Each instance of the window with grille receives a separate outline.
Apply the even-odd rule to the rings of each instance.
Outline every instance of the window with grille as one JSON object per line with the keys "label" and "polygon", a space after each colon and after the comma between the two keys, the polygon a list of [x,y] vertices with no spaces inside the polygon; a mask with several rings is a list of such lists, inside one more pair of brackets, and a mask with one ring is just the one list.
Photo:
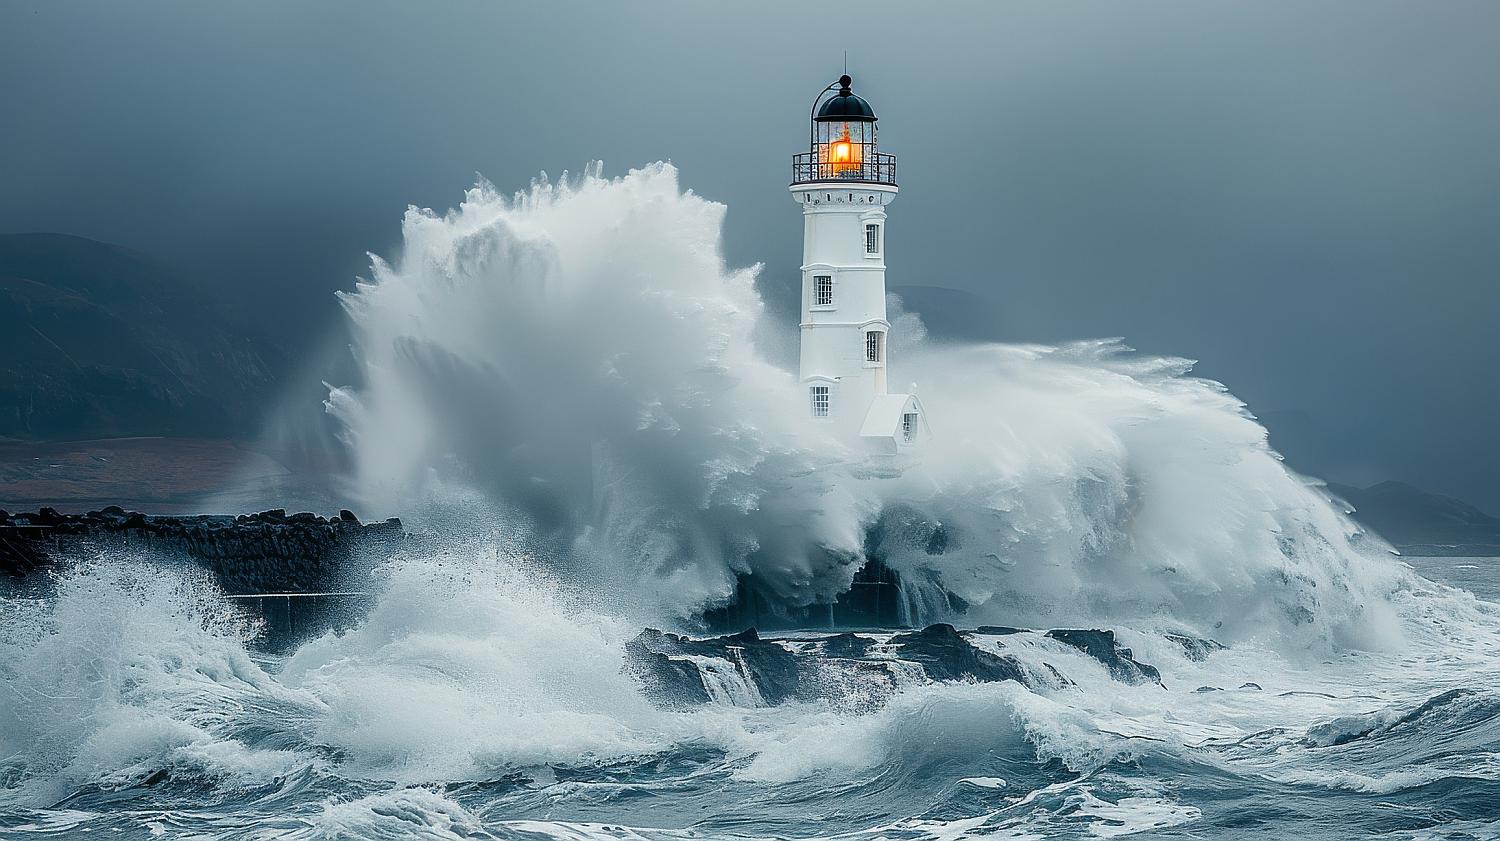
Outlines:
{"label": "window with grille", "polygon": [[814,305],[819,306],[833,305],[833,277],[826,275],[814,276]]}
{"label": "window with grille", "polygon": [[882,347],[884,334],[878,331],[868,331],[866,335],[865,345],[866,361],[869,362],[877,363],[882,361]]}
{"label": "window with grille", "polygon": [[904,413],[902,417],[902,434],[905,442],[910,442],[914,441],[917,433],[917,427],[918,417],[917,413]]}
{"label": "window with grille", "polygon": [[812,386],[810,390],[812,413],[814,417],[825,418],[830,416],[831,401],[830,390],[829,386]]}
{"label": "window with grille", "polygon": [[867,254],[879,254],[879,225],[875,224],[867,224],[865,227],[865,245]]}

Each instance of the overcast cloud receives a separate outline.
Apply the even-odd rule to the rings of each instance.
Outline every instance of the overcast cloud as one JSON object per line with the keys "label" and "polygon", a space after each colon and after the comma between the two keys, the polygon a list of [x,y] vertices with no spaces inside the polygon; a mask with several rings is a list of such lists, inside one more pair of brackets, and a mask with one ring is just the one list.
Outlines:
{"label": "overcast cloud", "polygon": [[679,165],[685,186],[730,206],[724,248],[732,264],[766,263],[763,290],[785,311],[800,254],[800,217],[785,193],[790,156],[805,143],[807,110],[815,92],[840,72],[845,48],[857,87],[881,114],[881,147],[899,154],[903,196],[891,210],[890,282],[971,289],[1002,304],[1002,335],[1018,341],[1121,335],[1141,350],[1190,356],[1261,412],[1300,413],[1350,450],[1320,468],[1347,482],[1400,478],[1500,510],[1496,326],[1500,323],[1500,4],[1367,2],[1312,3],[1023,3],[923,4],[691,3],[3,3],[0,15],[0,231],[61,231],[131,246],[187,266],[249,310],[295,309],[291,324],[312,334],[338,316],[331,291],[350,286],[368,251],[389,252],[407,203],[448,208],[479,173],[506,189],[601,158],[612,173],[664,157]]}

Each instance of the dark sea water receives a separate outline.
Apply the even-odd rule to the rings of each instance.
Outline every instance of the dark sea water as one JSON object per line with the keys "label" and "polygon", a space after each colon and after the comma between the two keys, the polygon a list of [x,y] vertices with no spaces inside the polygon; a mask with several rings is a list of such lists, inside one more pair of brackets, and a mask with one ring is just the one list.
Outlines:
{"label": "dark sea water", "polygon": [[[639,629],[580,606],[521,575],[447,577],[412,571],[351,633],[311,641],[290,655],[257,654],[224,602],[199,580],[117,562],[71,577],[45,602],[8,601],[0,717],[0,832],[4,837],[669,839],[712,838],[986,839],[1105,838],[1500,838],[1500,609],[1458,591],[1419,583],[1396,598],[1402,638],[1365,651],[1300,656],[1246,641],[1196,660],[1160,626],[1115,629],[1137,659],[1160,668],[1162,682],[1127,683],[1083,652],[1037,634],[972,636],[975,647],[1016,658],[1034,683],[933,682],[910,664],[888,661],[881,680],[826,664],[817,698],[768,705],[760,687],[730,660],[696,662],[713,700],[669,710],[646,700],[623,662],[621,643]],[[1493,597],[1500,582],[1490,559],[1415,559],[1422,573]],[[829,631],[784,634],[781,645],[798,652],[819,651]]]}
{"label": "dark sea water", "polygon": [[1429,579],[1464,589],[1480,598],[1491,601],[1500,601],[1500,558],[1490,557],[1407,557],[1407,563]]}

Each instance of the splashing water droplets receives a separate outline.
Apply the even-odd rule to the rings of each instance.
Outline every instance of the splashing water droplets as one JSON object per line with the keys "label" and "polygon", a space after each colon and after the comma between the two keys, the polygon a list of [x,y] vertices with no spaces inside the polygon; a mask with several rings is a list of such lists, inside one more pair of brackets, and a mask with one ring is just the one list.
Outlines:
{"label": "splashing water droplets", "polygon": [[606,180],[600,167],[505,198],[483,183],[446,215],[411,209],[404,220],[404,252],[395,264],[373,261],[371,281],[345,296],[365,377],[362,388],[332,390],[327,405],[343,424],[355,458],[355,483],[373,506],[410,511],[456,485],[477,491],[547,557],[656,614],[685,617],[732,599],[739,581],[789,608],[829,602],[846,589],[869,551],[899,573],[911,622],[928,622],[966,603],[972,617],[1041,624],[1168,615],[1189,626],[1230,636],[1267,630],[1326,642],[1358,642],[1387,625],[1378,605],[1396,573],[1353,546],[1354,529],[1315,485],[1287,471],[1267,445],[1264,432],[1221,385],[1189,376],[1184,360],[1140,357],[1112,340],[1062,347],[930,344],[913,328],[892,360],[894,382],[918,381],[937,434],[915,463],[900,470],[869,470],[861,457],[808,422],[794,376],[768,362],[753,343],[765,314],[752,270],[726,269],[717,247],[725,208],[681,189],[672,166],[657,164]]}

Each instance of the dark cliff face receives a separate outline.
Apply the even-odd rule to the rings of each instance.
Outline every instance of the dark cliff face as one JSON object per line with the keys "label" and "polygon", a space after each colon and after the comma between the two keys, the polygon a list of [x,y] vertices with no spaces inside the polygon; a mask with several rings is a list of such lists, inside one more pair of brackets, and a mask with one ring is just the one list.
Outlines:
{"label": "dark cliff face", "polygon": [[190,435],[237,436],[254,432],[276,387],[276,374],[284,360],[237,317],[235,302],[210,296],[175,273],[128,249],[61,234],[0,235],[0,436],[27,438],[103,437],[131,435]]}

